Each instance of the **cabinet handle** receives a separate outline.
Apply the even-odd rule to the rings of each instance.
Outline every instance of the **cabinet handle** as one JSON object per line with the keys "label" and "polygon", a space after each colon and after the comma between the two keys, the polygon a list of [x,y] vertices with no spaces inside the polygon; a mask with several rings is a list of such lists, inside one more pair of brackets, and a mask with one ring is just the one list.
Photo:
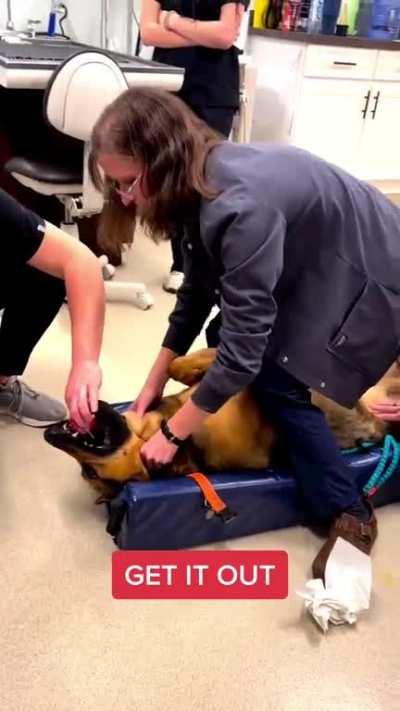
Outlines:
{"label": "cabinet handle", "polygon": [[355,62],[336,61],[335,61],[334,60],[333,64],[339,66],[357,66],[357,63]]}
{"label": "cabinet handle", "polygon": [[364,97],[365,101],[364,107],[362,110],[362,118],[365,119],[366,117],[367,112],[369,104],[371,94],[371,90],[370,89]]}
{"label": "cabinet handle", "polygon": [[375,119],[376,111],[377,111],[377,107],[379,100],[380,95],[380,91],[378,91],[374,98],[375,103],[374,106],[374,107],[371,112],[371,118],[374,119]]}

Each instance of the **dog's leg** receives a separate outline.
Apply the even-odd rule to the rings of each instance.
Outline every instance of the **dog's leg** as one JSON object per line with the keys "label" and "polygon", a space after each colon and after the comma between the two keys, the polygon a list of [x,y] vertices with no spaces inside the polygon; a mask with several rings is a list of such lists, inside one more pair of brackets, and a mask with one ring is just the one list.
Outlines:
{"label": "dog's leg", "polygon": [[205,349],[174,359],[170,365],[169,372],[170,377],[175,380],[188,386],[198,383],[214,361],[216,356],[216,349]]}

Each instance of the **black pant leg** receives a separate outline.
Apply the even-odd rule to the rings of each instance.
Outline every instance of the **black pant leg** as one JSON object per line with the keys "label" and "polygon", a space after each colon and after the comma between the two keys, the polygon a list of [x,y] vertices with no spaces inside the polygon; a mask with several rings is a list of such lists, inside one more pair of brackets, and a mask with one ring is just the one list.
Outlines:
{"label": "black pant leg", "polygon": [[353,474],[346,462],[330,429],[321,410],[313,405],[308,387],[301,383],[271,360],[265,357],[262,368],[252,386],[254,394],[267,420],[273,424],[282,438],[296,477],[313,520],[330,521],[337,515],[359,503],[360,497]]}
{"label": "black pant leg", "polygon": [[232,129],[234,117],[237,110],[231,107],[226,107],[194,106],[193,109],[198,116],[213,129],[217,131],[226,138],[229,138]]}
{"label": "black pant leg", "polygon": [[19,270],[8,275],[3,275],[0,290],[0,303],[4,310],[0,331],[0,375],[18,375],[22,374],[34,348],[57,314],[65,298],[65,285],[63,281],[28,266],[24,266]]}

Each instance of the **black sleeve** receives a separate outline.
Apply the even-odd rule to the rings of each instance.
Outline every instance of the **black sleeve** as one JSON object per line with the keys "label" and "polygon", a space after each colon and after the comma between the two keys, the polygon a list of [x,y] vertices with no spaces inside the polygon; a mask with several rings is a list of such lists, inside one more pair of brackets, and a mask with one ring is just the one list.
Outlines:
{"label": "black sleeve", "polygon": [[17,267],[23,265],[31,259],[40,247],[44,236],[45,228],[45,222],[33,212],[24,207],[12,197],[0,189],[0,226],[1,252],[2,262],[4,266]]}
{"label": "black sleeve", "polygon": [[221,305],[222,323],[217,358],[202,380],[193,396],[193,401],[203,410],[214,412],[230,398],[253,381],[260,369],[268,338],[276,317],[277,307],[272,293],[282,272],[286,224],[284,216],[277,210],[255,201],[244,191],[240,197],[227,191],[210,203],[203,224],[206,231],[210,227],[215,234],[220,236],[221,256],[224,273],[221,282]]}
{"label": "black sleeve", "polygon": [[250,0],[219,0],[220,7],[222,8],[222,6],[229,3],[242,4],[246,10],[248,9],[250,4]]}
{"label": "black sleeve", "polygon": [[162,343],[163,347],[167,348],[180,355],[185,354],[201,331],[215,303],[215,296],[207,284],[207,276],[194,256],[184,249],[184,281],[177,294],[177,298],[175,307],[169,318],[169,327]]}

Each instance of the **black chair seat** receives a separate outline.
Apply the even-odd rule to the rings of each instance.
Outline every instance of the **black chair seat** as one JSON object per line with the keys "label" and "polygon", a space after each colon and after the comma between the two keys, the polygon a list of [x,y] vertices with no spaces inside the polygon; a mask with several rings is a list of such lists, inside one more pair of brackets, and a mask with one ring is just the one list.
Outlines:
{"label": "black chair seat", "polygon": [[82,161],[77,161],[76,164],[58,160],[57,163],[53,164],[41,159],[21,157],[12,157],[5,165],[4,168],[8,173],[17,173],[25,177],[42,182],[58,185],[71,185],[83,183],[83,168]]}

